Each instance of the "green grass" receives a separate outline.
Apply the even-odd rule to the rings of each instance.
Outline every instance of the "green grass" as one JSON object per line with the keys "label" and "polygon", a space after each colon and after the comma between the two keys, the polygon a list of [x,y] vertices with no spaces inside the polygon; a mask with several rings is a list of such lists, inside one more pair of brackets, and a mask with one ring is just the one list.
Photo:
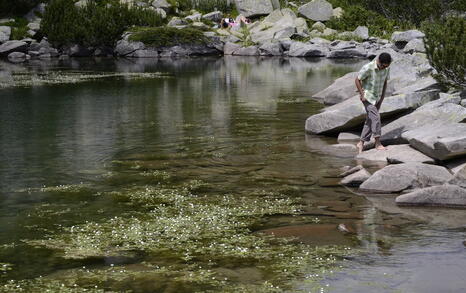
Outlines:
{"label": "green grass", "polygon": [[183,29],[179,29],[171,27],[139,27],[132,29],[133,34],[128,38],[132,41],[140,41],[149,46],[158,47],[170,46],[186,44],[203,44],[207,43],[207,38],[203,35],[203,31],[197,28],[188,27]]}
{"label": "green grass", "polygon": [[28,33],[27,33],[29,29],[27,26],[28,25],[28,21],[24,18],[16,17],[18,18],[14,18],[15,20],[16,21],[8,22],[1,25],[4,26],[10,26],[11,28],[11,34],[10,39],[13,40],[19,40],[28,37]]}

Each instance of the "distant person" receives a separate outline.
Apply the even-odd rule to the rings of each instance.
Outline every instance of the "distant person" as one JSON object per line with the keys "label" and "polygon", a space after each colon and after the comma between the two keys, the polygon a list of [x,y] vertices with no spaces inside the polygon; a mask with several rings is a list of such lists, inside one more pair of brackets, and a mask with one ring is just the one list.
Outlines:
{"label": "distant person", "polygon": [[378,150],[387,150],[380,142],[381,130],[381,120],[379,110],[384,99],[387,86],[387,82],[390,77],[390,72],[389,67],[392,61],[390,54],[386,53],[382,53],[372,61],[361,68],[355,81],[357,89],[360,95],[360,99],[364,106],[367,114],[364,126],[361,135],[360,142],[356,145],[360,154],[363,151],[365,142],[369,142],[372,135],[375,140],[375,148]]}

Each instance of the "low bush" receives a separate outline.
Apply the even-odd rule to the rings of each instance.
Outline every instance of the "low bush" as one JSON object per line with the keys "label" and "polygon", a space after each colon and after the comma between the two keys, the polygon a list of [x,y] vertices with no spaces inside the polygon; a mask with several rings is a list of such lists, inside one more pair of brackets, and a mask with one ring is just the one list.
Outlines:
{"label": "low bush", "polygon": [[76,7],[72,1],[68,0],[51,0],[46,9],[41,25],[41,30],[53,44],[60,46],[75,43],[87,46],[113,46],[125,30],[134,25],[141,26],[158,26],[163,24],[163,20],[156,12],[137,7],[130,7],[117,1],[106,2],[99,2],[96,0],[90,0],[87,5],[82,8]]}
{"label": "low bush", "polygon": [[411,27],[410,23],[397,23],[396,21],[388,19],[381,15],[373,11],[368,10],[361,6],[350,6],[345,9],[341,18],[333,18],[326,22],[327,27],[342,31],[353,31],[359,26],[363,25],[368,27],[371,36],[377,36],[383,38],[389,38],[395,29],[399,29]]}
{"label": "low bush", "polygon": [[203,13],[207,13],[215,11],[221,11],[225,13],[230,13],[233,9],[233,1],[221,0],[170,0],[169,3],[173,6],[183,11],[188,11],[194,9],[198,11]]}
{"label": "low bush", "polygon": [[17,17],[19,18],[14,18],[14,21],[3,23],[2,25],[11,27],[11,32],[10,39],[13,40],[20,40],[27,37],[29,28],[27,27],[28,23],[27,19]]}
{"label": "low bush", "polygon": [[424,39],[425,43],[426,51],[430,64],[436,69],[437,73],[434,77],[443,85],[461,88],[466,88],[465,73],[466,75],[466,20],[461,17],[450,17],[445,19],[434,22],[425,22],[422,27],[426,35]]}
{"label": "low bush", "polygon": [[186,44],[205,44],[207,40],[203,33],[200,29],[187,27],[189,28],[180,29],[172,27],[141,27],[132,29],[133,33],[128,40],[135,41],[139,41],[149,46],[157,47],[172,46]]}

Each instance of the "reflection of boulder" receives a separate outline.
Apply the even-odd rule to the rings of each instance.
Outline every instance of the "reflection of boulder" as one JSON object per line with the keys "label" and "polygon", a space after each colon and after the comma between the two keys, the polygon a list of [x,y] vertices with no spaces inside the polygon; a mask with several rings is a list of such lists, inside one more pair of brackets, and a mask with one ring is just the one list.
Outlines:
{"label": "reflection of boulder", "polygon": [[444,185],[431,187],[418,190],[405,194],[401,195],[396,198],[396,203],[399,205],[428,206],[458,207],[466,207],[466,189],[460,187],[455,185],[446,184]]}
{"label": "reflection of boulder", "polygon": [[450,228],[464,228],[466,221],[466,214],[463,209],[456,210],[451,208],[447,212],[443,209],[422,208],[418,207],[413,208],[407,207],[400,207],[395,204],[395,195],[371,196],[366,196],[366,197],[376,208],[385,213],[397,215],[397,217],[401,217],[424,222],[427,222],[431,224],[440,224]]}
{"label": "reflection of boulder", "polygon": [[298,241],[306,244],[317,245],[349,245],[352,243],[351,238],[349,238],[342,232],[338,230],[338,225],[334,224],[309,224],[303,225],[281,227],[275,228],[259,231],[261,233],[272,235],[279,237],[296,237]]}

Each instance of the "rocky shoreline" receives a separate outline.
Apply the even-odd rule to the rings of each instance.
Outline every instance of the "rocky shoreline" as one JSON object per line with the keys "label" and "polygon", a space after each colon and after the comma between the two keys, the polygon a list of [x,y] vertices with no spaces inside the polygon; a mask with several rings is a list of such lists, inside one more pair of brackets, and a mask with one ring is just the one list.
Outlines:
{"label": "rocky shoreline", "polygon": [[[181,57],[213,55],[310,57],[343,58],[372,58],[381,50],[392,49],[406,53],[424,53],[425,49],[422,41],[423,33],[419,31],[395,32],[389,40],[371,37],[368,27],[360,26],[353,31],[339,32],[328,27],[323,23],[333,17],[341,17],[343,10],[338,7],[334,9],[331,4],[324,0],[314,0],[293,10],[289,8],[280,9],[278,1],[264,0],[254,1],[254,5],[246,1],[237,0],[235,4],[240,15],[236,20],[237,25],[227,28],[219,28],[218,24],[225,14],[218,10],[203,14],[193,10],[189,16],[172,16],[166,27],[182,29],[189,27],[203,30],[206,41],[200,44],[180,44],[172,46],[153,47],[141,42],[130,41],[131,31],[125,32],[114,47],[86,47],[76,44],[55,48],[45,38],[34,40],[35,36],[40,30],[41,18],[37,15],[42,15],[46,8],[46,4],[40,4],[25,16],[28,22],[28,38],[20,40],[10,40],[12,28],[4,23],[11,23],[14,19],[0,19],[0,58],[7,58],[10,62],[19,63],[32,59],[66,58],[71,57],[119,57],[152,58]],[[155,11],[164,18],[169,18],[167,12],[174,8],[165,0],[156,0],[151,3],[139,2],[135,4]],[[241,22],[242,17],[255,17],[256,21],[247,24]],[[75,5],[81,7],[86,1],[77,1]],[[215,24],[210,26],[204,22]],[[290,6],[295,5],[289,1]],[[307,23],[313,23],[311,27]]]}
{"label": "rocky shoreline", "polygon": [[[390,49],[385,51],[390,53],[394,60],[391,66],[391,78],[388,85],[387,95],[380,110],[383,123],[381,141],[388,146],[386,152],[373,149],[373,142],[366,145],[366,150],[359,155],[355,145],[359,140],[359,135],[364,122],[365,112],[354,87],[355,72],[338,79],[326,89],[314,96],[328,106],[319,113],[308,117],[305,126],[306,132],[310,134],[338,136],[338,144],[330,146],[329,150],[323,152],[337,151],[347,157],[354,156],[357,166],[353,168],[349,166],[342,170],[340,184],[356,188],[365,195],[373,196],[379,194],[400,194],[396,199],[396,204],[402,206],[427,206],[461,208],[466,208],[466,123],[466,92],[441,93],[440,86],[432,76],[433,70],[425,60],[416,55],[406,54]],[[371,168],[376,171],[371,173],[365,168]]]}
{"label": "rocky shoreline", "polygon": [[[166,26],[182,30],[187,27],[196,27],[211,30],[203,32],[207,41],[202,44],[182,44],[166,47],[151,47],[139,41],[131,41],[132,32],[125,32],[114,48],[109,47],[91,48],[76,44],[56,49],[44,38],[39,42],[31,38],[20,40],[10,40],[11,28],[0,25],[0,58],[6,58],[13,63],[21,63],[33,59],[41,59],[81,57],[168,58],[214,55],[312,57],[335,59],[340,58],[357,58],[372,59],[382,52],[390,53],[394,61],[391,66],[391,76],[381,114],[384,122],[381,141],[389,146],[389,150],[384,152],[366,151],[355,157],[358,162],[382,162],[389,165],[372,174],[363,168],[356,168],[354,172],[346,172],[341,184],[359,187],[361,191],[373,193],[391,193],[404,192],[396,200],[399,205],[421,205],[459,207],[466,207],[466,123],[466,97],[464,93],[440,93],[440,86],[432,76],[435,72],[426,58],[422,32],[415,30],[393,33],[390,40],[372,37],[367,27],[361,26],[351,32],[339,32],[327,27],[323,22],[342,13],[341,9],[332,7],[326,0],[314,0],[298,8],[298,15],[290,8],[281,9],[278,1],[260,0],[252,6],[246,1],[236,1],[237,10],[245,17],[266,16],[262,19],[228,28],[209,28],[202,20],[217,22],[225,15],[219,11],[203,14],[195,11],[183,18],[173,16]],[[338,79],[330,86],[312,97],[328,106],[320,113],[307,118],[305,132],[320,135],[339,135],[339,144],[331,147],[335,151],[355,155],[354,141],[359,140],[356,134],[364,123],[365,112],[355,92],[354,79],[357,73],[353,72]],[[30,36],[34,36],[39,29],[41,20],[35,12],[44,13],[45,5],[41,4],[27,15]],[[171,5],[164,0],[156,0],[148,8],[156,10],[162,15]],[[308,20],[314,21],[313,27],[308,27]],[[85,5],[79,1],[76,5]]]}

